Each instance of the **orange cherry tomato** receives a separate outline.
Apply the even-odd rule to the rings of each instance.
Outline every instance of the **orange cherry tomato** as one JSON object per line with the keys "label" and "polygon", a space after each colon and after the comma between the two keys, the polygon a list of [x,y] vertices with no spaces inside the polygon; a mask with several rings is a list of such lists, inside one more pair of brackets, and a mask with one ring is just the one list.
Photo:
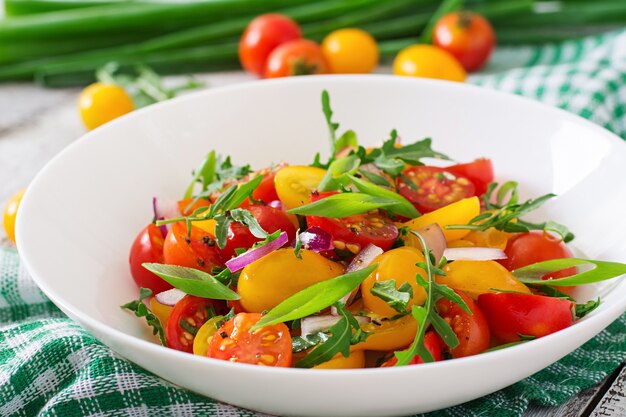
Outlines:
{"label": "orange cherry tomato", "polygon": [[126,91],[121,87],[117,85],[100,83],[94,83],[84,89],[81,93],[78,100],[78,109],[84,124],[87,129],[91,130],[114,119],[132,111],[134,107],[133,101]]}
{"label": "orange cherry tomato", "polygon": [[467,11],[449,13],[442,17],[437,23],[434,29],[433,36],[433,42],[436,46],[445,50],[455,57],[467,71],[475,71],[481,69],[488,60],[495,46],[495,34],[491,25],[485,18],[478,14]]}
{"label": "orange cherry tomato", "polygon": [[454,56],[442,49],[431,45],[426,45],[420,44],[407,47],[401,51],[394,60],[393,65],[393,73],[396,75],[438,79],[461,82],[465,80],[467,75],[462,66]]}
{"label": "orange cherry tomato", "polygon": [[173,224],[171,229],[167,234],[163,248],[164,262],[168,264],[200,269],[211,274],[214,267],[222,267],[223,263],[217,243],[214,237],[205,231],[196,227],[192,227],[191,234],[192,235],[188,236],[186,224],[181,222]]}
{"label": "orange cherry tomato", "polygon": [[213,336],[209,345],[208,352],[208,357],[235,362],[267,366],[290,367],[292,362],[292,343],[289,328],[283,323],[263,327],[252,332],[249,331],[263,316],[258,313],[239,313],[232,319],[223,324]]}
{"label": "orange cherry tomato", "polygon": [[264,78],[274,78],[298,75],[325,74],[329,72],[327,63],[321,48],[318,44],[310,40],[302,39],[298,39],[283,44],[275,49],[268,58],[264,73]]}

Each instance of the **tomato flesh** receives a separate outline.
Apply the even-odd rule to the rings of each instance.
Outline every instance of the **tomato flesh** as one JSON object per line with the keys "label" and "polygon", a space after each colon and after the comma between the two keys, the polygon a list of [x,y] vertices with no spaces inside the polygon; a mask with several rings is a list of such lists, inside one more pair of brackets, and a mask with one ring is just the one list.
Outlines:
{"label": "tomato flesh", "polygon": [[[442,360],[442,356],[443,344],[440,338],[434,330],[430,330],[425,333],[424,339],[424,345],[431,354],[435,362]],[[381,367],[390,367],[395,366],[398,361],[396,357],[394,356],[381,365]],[[423,364],[424,362],[420,356],[416,355],[407,365],[412,365]]]}
{"label": "tomato flesh", "polygon": [[162,232],[160,228],[153,224],[148,224],[137,236],[131,248],[129,259],[131,274],[134,280],[139,287],[148,288],[155,294],[165,291],[173,287],[161,278],[146,269],[141,265],[144,263],[164,263],[164,257],[163,250],[164,244],[164,240]]}
{"label": "tomato flesh", "polygon": [[[216,315],[227,314],[228,310],[225,303],[221,301],[186,295],[174,306],[167,322],[166,329],[166,339],[168,347],[178,350],[191,353],[193,352],[193,344],[195,333],[209,318],[209,313],[212,308]],[[195,330],[193,333],[185,329],[189,326]],[[181,326],[182,320],[188,325]]]}
{"label": "tomato flesh", "polygon": [[223,267],[223,262],[214,237],[205,231],[196,227],[192,227],[191,234],[192,235],[188,236],[186,224],[182,223],[174,223],[165,240],[163,251],[164,255],[164,262],[168,264],[194,268],[211,273],[215,267]]}
{"label": "tomato flesh", "polygon": [[475,355],[481,353],[490,347],[490,333],[487,319],[476,303],[470,297],[459,291],[455,291],[465,302],[473,314],[469,314],[458,305],[446,298],[441,298],[436,305],[439,313],[445,321],[447,321],[459,340],[459,345],[450,351],[451,355],[455,358]]}
{"label": "tomato flesh", "polygon": [[208,349],[208,356],[212,358],[234,362],[266,366],[290,367],[292,362],[292,344],[288,326],[283,323],[263,327],[252,332],[250,330],[261,318],[263,314],[253,313],[239,313],[232,319],[223,324],[213,337]]}
{"label": "tomato flesh", "polygon": [[397,184],[399,193],[413,203],[418,210],[424,214],[469,197],[475,196],[476,192],[474,184],[467,178],[463,176],[458,176],[445,169],[436,167],[426,166],[414,166],[403,171],[403,177],[399,177]]}
{"label": "tomato flesh", "polygon": [[494,181],[494,174],[493,165],[490,159],[483,158],[469,163],[459,164],[444,168],[458,177],[464,177],[470,180],[475,185],[475,194],[478,196],[484,195],[488,188],[488,185]]}
{"label": "tomato flesh", "polygon": [[[379,247],[385,251],[389,249],[393,244],[398,236],[398,230],[394,223],[386,216],[377,211],[355,215],[343,218],[331,218],[312,216],[307,217],[307,225],[310,227],[316,226],[321,228],[332,236],[335,249],[341,251],[347,251],[353,254],[357,253],[370,243]],[[316,201],[334,194],[334,192],[313,194],[311,201]]]}
{"label": "tomato flesh", "polygon": [[487,319],[492,336],[505,343],[521,340],[519,335],[542,337],[568,327],[573,324],[573,316],[572,309],[574,305],[570,300],[530,294],[510,293],[494,293],[489,294],[481,294],[478,298],[478,305],[485,315]]}

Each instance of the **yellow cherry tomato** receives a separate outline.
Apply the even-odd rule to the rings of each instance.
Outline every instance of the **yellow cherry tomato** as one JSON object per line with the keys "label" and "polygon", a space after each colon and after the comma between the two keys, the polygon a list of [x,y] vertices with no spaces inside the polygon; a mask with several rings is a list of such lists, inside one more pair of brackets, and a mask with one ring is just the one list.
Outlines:
{"label": "yellow cherry tomato", "polygon": [[424,257],[421,251],[414,247],[406,246],[390,250],[380,255],[371,262],[377,263],[378,267],[370,276],[365,279],[361,285],[361,290],[364,306],[369,310],[383,317],[392,317],[399,313],[389,306],[385,301],[371,293],[372,288],[376,282],[380,282],[390,280],[396,280],[396,289],[405,283],[410,284],[413,289],[413,297],[409,302],[407,307],[410,311],[411,306],[415,304],[420,306],[425,301],[426,295],[425,291],[422,287],[418,285],[415,278],[418,273],[425,277],[427,272],[415,265],[420,262],[424,262]]}
{"label": "yellow cherry tomato", "polygon": [[213,317],[203,324],[198,330],[194,338],[193,345],[193,354],[207,357],[208,347],[212,337],[216,333],[218,328],[216,325],[223,317]]}
{"label": "yellow cherry tomato", "polygon": [[402,349],[410,345],[414,340],[418,327],[417,322],[410,314],[395,320],[380,320],[377,325],[373,322],[360,326],[365,331],[371,333],[365,341],[351,347],[352,350],[363,350],[386,351]]}
{"label": "yellow cherry tomato", "polygon": [[[480,203],[478,197],[471,197],[453,203],[409,221],[403,224],[413,230],[418,230],[431,224],[436,223],[440,226],[448,242],[457,240],[462,238],[469,234],[470,230],[446,230],[444,226],[454,224],[466,224],[480,213]],[[417,241],[412,234],[408,234],[405,240],[405,244],[418,247]]]}
{"label": "yellow cherry tomato", "polygon": [[78,100],[78,108],[85,127],[90,130],[95,128],[125,114],[133,111],[134,107],[133,101],[126,91],[122,87],[112,84],[94,83],[84,89],[81,93]]}
{"label": "yellow cherry tomato", "polygon": [[446,51],[431,45],[413,45],[402,50],[396,57],[393,63],[393,71],[396,75],[438,79],[461,82],[465,80],[467,75],[462,66],[455,57]]}
{"label": "yellow cherry tomato", "polygon": [[241,306],[246,312],[255,313],[260,313],[266,310],[270,310],[290,296],[316,283],[341,275],[344,269],[341,264],[331,261],[315,252],[304,250],[300,252],[302,259],[296,257],[293,249],[282,249],[274,252],[250,264],[243,269],[238,280],[237,292],[239,293]]}
{"label": "yellow cherry tomato", "polygon": [[379,61],[379,53],[378,46],[374,38],[368,33],[360,29],[349,28],[334,31],[324,38],[321,46],[325,57],[332,73],[370,73],[375,69]]}
{"label": "yellow cherry tomato", "polygon": [[10,240],[15,243],[15,223],[18,210],[20,204],[24,194],[25,190],[23,189],[14,194],[9,200],[4,208],[3,223],[6,234],[9,239]]}
{"label": "yellow cherry tomato", "polygon": [[497,292],[496,290],[514,291],[518,292],[531,293],[527,286],[520,282],[505,268],[497,262],[493,261],[466,261],[459,260],[450,263],[444,267],[445,276],[435,276],[436,282],[464,292],[473,299],[477,299],[480,294]]}
{"label": "yellow cherry tomato", "polygon": [[321,364],[314,366],[313,369],[350,369],[365,368],[365,353],[361,350],[351,351],[347,358],[340,353],[336,355],[330,360]]}
{"label": "yellow cherry tomato", "polygon": [[472,231],[462,239],[450,243],[447,247],[486,247],[504,250],[511,235],[510,233],[503,232],[494,228],[490,228],[484,231]]}
{"label": "yellow cherry tomato", "polygon": [[163,326],[164,328],[166,325],[168,320],[174,306],[170,306],[159,303],[156,299],[156,297],[152,297],[150,300],[150,309],[157,317]]}
{"label": "yellow cherry tomato", "polygon": [[310,203],[311,194],[318,186],[327,172],[323,169],[305,166],[286,166],[277,172],[274,180],[277,194],[284,207],[289,210]]}

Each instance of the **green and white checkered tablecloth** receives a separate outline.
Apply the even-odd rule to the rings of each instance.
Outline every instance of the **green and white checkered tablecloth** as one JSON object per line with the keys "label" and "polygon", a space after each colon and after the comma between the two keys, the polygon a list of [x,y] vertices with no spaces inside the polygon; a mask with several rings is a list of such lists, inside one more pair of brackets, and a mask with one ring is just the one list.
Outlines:
{"label": "green and white checkered tablecloth", "polygon": [[[213,416],[234,417],[259,415],[253,412],[218,403],[177,387],[122,359],[61,313],[38,289],[20,264],[17,253],[12,249],[0,249],[0,416]],[[499,48],[487,72],[471,77],[470,81],[487,87],[523,95],[563,108],[587,118],[626,139],[626,30],[555,45],[540,47]],[[626,316],[623,316],[595,338],[576,351],[542,371],[516,384],[486,397],[452,408],[429,414],[429,416],[520,416],[532,401],[546,406],[561,404],[579,392],[602,380],[626,358]]]}

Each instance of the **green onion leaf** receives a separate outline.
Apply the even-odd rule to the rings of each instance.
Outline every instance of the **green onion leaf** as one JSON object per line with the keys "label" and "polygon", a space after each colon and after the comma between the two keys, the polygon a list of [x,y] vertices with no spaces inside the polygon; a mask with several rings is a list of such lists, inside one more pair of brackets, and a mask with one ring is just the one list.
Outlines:
{"label": "green onion leaf", "polygon": [[[520,281],[526,284],[533,284],[553,286],[574,286],[588,284],[602,281],[618,277],[622,275],[626,274],[626,264],[614,262],[599,261],[574,258],[563,258],[536,263],[513,271],[513,275]],[[589,270],[564,278],[545,280],[541,279],[544,275],[572,267],[578,267],[581,266],[592,266]]]}
{"label": "green onion leaf", "polygon": [[184,195],[184,198],[187,199],[191,198],[193,194],[193,189],[195,184],[198,180],[202,180],[201,181],[204,192],[206,190],[208,185],[213,182],[215,178],[216,160],[216,154],[214,150],[207,155],[199,167],[195,171],[194,176],[191,183],[188,187]]}
{"label": "green onion leaf", "polygon": [[335,154],[345,148],[350,147],[354,147],[354,148],[358,147],[358,142],[356,133],[352,130],[348,130],[342,134],[335,142],[334,147]]}
{"label": "green onion leaf", "polygon": [[389,210],[404,217],[413,218],[421,216],[418,210],[404,197],[397,193],[350,175],[349,177],[360,192],[376,197],[391,200],[396,200],[398,204],[386,208]]}
{"label": "green onion leaf", "polygon": [[363,269],[323,281],[310,286],[288,298],[272,309],[265,315],[252,327],[251,332],[264,326],[302,318],[316,313],[330,306],[337,301],[350,292],[364,281],[376,268],[378,264],[373,264]]}
{"label": "green onion leaf", "polygon": [[319,200],[312,203],[289,210],[288,213],[310,216],[316,216],[332,218],[341,218],[358,214],[381,208],[388,208],[398,204],[397,200],[393,200],[371,196],[363,193],[340,193]]}
{"label": "green onion leaf", "polygon": [[172,265],[153,263],[145,263],[141,266],[152,272],[180,290],[190,295],[207,298],[223,300],[237,300],[240,298],[238,294],[206,272],[191,268]]}

